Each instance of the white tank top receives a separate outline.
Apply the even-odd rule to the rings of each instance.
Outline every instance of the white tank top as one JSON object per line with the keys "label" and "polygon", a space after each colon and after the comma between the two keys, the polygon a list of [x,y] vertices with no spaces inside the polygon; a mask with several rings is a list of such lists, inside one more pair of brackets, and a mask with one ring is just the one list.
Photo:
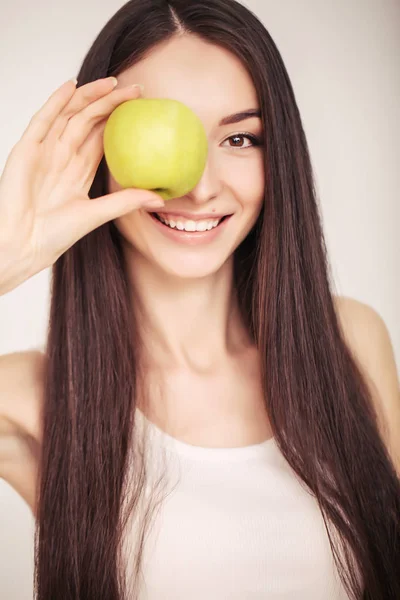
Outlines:
{"label": "white tank top", "polygon": [[[349,600],[341,582],[334,562],[322,516],[316,501],[285,460],[273,438],[262,443],[245,447],[227,448],[207,448],[190,445],[168,435],[151,422],[137,409],[137,427],[146,424],[152,448],[165,451],[166,465],[162,467],[164,475],[173,484],[162,495],[162,503],[151,519],[152,525],[145,542],[139,600]],[[157,473],[153,454],[150,475]],[[133,538],[138,531],[130,524],[129,534]],[[147,493],[150,497],[153,492],[150,486]]]}

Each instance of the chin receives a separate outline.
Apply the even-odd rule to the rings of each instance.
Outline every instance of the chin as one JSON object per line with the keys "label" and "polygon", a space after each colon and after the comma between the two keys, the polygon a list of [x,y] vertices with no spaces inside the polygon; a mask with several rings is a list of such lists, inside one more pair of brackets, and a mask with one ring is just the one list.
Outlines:
{"label": "chin", "polygon": [[220,271],[229,260],[225,256],[219,260],[215,255],[208,258],[201,254],[197,256],[185,257],[171,257],[170,261],[166,255],[161,259],[153,257],[152,260],[153,265],[166,276],[183,280],[190,280],[199,279],[211,276]]}

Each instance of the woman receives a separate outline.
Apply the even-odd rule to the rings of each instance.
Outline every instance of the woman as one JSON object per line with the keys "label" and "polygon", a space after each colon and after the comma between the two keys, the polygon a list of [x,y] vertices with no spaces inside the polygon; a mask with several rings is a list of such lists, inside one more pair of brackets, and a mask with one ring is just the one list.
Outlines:
{"label": "woman", "polygon": [[[233,0],[131,0],[112,17],[94,42],[80,68],[77,91],[69,89],[70,122],[58,118],[47,136],[71,141],[80,130],[74,113],[94,87],[84,85],[112,74],[119,81],[115,90],[102,88],[102,93],[119,99],[132,83],[144,84],[143,97],[173,97],[189,105],[201,117],[209,139],[208,163],[199,184],[187,195],[157,206],[122,207],[122,192],[101,158],[90,182],[89,198],[96,199],[111,193],[118,206],[96,229],[93,222],[54,260],[50,320],[46,352],[35,544],[36,599],[209,598],[361,599],[386,600],[400,598],[399,478],[378,424],[379,409],[344,332],[348,304],[333,296],[328,276],[326,253],[307,145],[292,87],[278,50],[262,23],[246,8]],[[104,118],[89,136],[93,154],[99,151]],[[238,116],[221,124],[222,118],[250,109],[255,113],[240,121]],[[213,230],[186,234],[200,220]],[[72,210],[59,230],[72,229]]]}

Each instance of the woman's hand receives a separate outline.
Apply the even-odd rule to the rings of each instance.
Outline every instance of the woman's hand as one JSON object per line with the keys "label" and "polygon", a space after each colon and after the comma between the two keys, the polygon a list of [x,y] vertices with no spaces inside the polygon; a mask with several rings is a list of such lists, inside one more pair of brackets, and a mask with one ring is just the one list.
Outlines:
{"label": "woman's hand", "polygon": [[108,78],[94,81],[77,89],[73,81],[66,82],[52,94],[39,111],[35,113],[19,141],[12,148],[0,179],[0,294],[6,293],[33,275],[50,266],[77,241],[91,231],[111,220],[143,206],[154,208],[165,205],[162,198],[151,191],[134,188],[126,189],[91,200],[88,194],[104,153],[103,144],[103,133],[108,117],[120,103],[139,97],[140,89],[131,86],[114,90],[116,79]]}

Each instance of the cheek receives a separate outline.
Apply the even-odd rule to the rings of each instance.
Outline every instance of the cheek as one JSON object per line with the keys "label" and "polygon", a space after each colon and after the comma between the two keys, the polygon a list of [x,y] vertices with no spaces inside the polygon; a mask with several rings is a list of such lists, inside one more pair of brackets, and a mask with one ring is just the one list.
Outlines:
{"label": "cheek", "polygon": [[142,233],[143,229],[141,216],[139,212],[135,210],[129,214],[114,219],[114,223],[117,228],[122,235],[129,244],[137,248],[143,248],[143,237]]}
{"label": "cheek", "polygon": [[264,201],[265,185],[265,179],[263,157],[259,156],[252,160],[242,161],[238,160],[237,163],[242,163],[236,165],[234,170],[232,169],[229,179],[232,192],[241,204],[243,212],[250,220],[255,221],[260,213]]}

